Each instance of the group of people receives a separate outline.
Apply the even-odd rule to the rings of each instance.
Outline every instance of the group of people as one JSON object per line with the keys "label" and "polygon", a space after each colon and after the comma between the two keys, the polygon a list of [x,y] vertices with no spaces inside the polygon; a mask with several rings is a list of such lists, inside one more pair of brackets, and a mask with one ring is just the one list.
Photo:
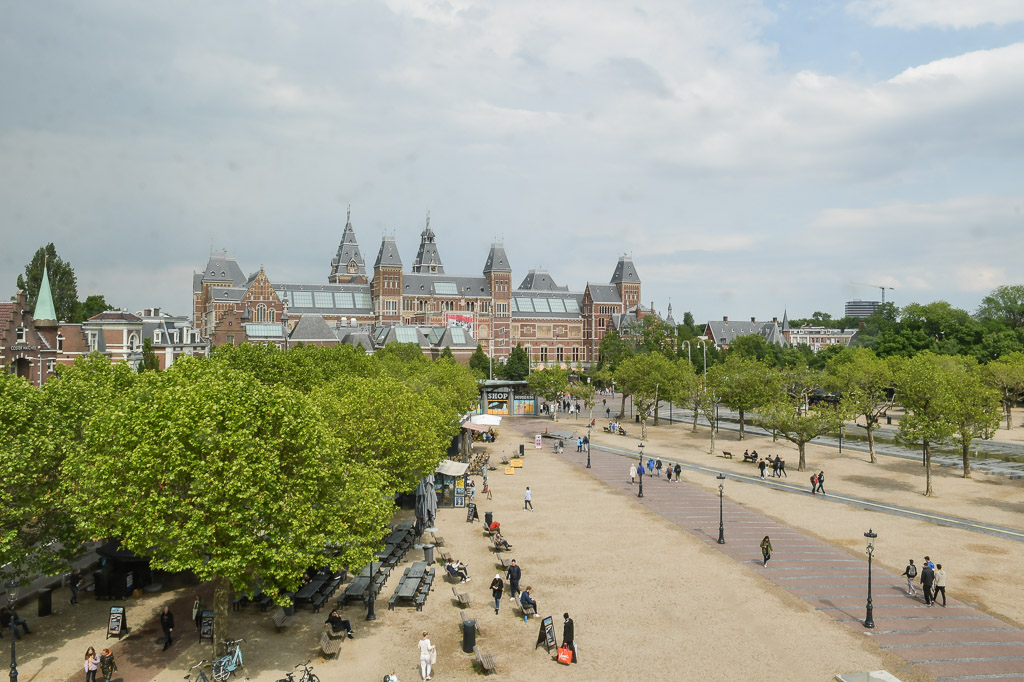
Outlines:
{"label": "group of people", "polygon": [[94,648],[90,646],[85,653],[84,664],[85,678],[86,682],[96,682],[97,671],[103,674],[104,682],[110,682],[114,672],[118,670],[113,652],[108,648],[104,648],[101,654],[97,654]]}
{"label": "group of people", "polygon": [[636,483],[637,477],[641,477],[645,475],[660,477],[663,468],[666,473],[666,478],[670,483],[674,472],[676,483],[680,480],[682,468],[680,464],[676,463],[673,468],[672,463],[664,463],[659,459],[649,459],[646,466],[642,463],[635,465],[630,464],[629,469],[629,474],[631,485]]}
{"label": "group of people", "polygon": [[582,452],[589,447],[589,436],[577,436],[577,452]]}
{"label": "group of people", "polygon": [[468,573],[467,565],[457,560],[451,560],[451,559],[446,562],[445,569],[447,573],[453,577],[458,578],[462,584],[471,580],[471,579]]}
{"label": "group of people", "polygon": [[[942,607],[946,608],[946,575],[941,564],[933,563],[929,556],[925,556],[919,576],[926,606],[935,606],[940,592],[942,596]],[[918,569],[912,558],[909,562],[903,574],[907,579],[907,594],[914,597],[917,593],[914,584],[914,578],[918,576]]]}
{"label": "group of people", "polygon": [[816,494],[819,492],[825,496],[824,483],[825,476],[823,471],[821,471],[816,474],[812,473],[810,479],[812,490],[812,494]]}
{"label": "group of people", "polygon": [[770,454],[767,458],[759,457],[756,449],[751,453],[745,449],[743,458],[748,459],[752,456],[757,462],[758,467],[761,479],[766,479],[768,469],[770,466],[772,477],[788,477],[785,467],[785,461],[781,456],[777,455],[773,458]]}
{"label": "group of people", "polygon": [[625,429],[615,420],[611,420],[608,425],[608,429],[610,433],[617,434],[621,433],[624,436],[626,432]]}

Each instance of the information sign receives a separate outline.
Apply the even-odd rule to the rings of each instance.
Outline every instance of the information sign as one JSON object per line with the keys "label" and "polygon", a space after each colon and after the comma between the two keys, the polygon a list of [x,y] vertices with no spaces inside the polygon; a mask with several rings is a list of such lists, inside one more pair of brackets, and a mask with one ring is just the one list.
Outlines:
{"label": "information sign", "polygon": [[201,614],[199,637],[200,642],[205,638],[213,642],[213,632],[214,612],[211,610],[203,610]]}
{"label": "information sign", "polygon": [[476,503],[471,502],[466,505],[467,513],[466,522],[472,522],[479,519]]}
{"label": "information sign", "polygon": [[535,448],[537,449],[541,449],[542,447],[542,437],[540,434],[536,434],[538,435],[535,435]]}
{"label": "information sign", "polygon": [[548,652],[557,647],[553,623],[553,617],[544,617],[541,623],[540,629],[535,647],[535,649],[543,644],[546,648]]}
{"label": "information sign", "polygon": [[119,640],[126,631],[125,607],[121,606],[111,606],[109,612],[108,627],[105,639],[115,635]]}

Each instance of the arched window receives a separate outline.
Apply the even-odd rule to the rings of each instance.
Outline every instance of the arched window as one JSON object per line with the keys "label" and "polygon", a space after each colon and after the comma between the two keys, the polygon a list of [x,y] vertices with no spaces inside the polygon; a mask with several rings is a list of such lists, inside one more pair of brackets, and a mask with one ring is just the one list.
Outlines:
{"label": "arched window", "polygon": [[256,307],[255,321],[258,323],[267,322],[267,308],[265,304],[261,303]]}
{"label": "arched window", "polygon": [[356,274],[358,271],[358,266],[355,260],[351,260],[348,264],[347,269],[348,274]]}
{"label": "arched window", "polygon": [[268,309],[268,321],[272,323],[276,321],[276,311],[272,309]]}
{"label": "arched window", "polygon": [[139,343],[138,336],[134,333],[129,336],[128,343],[128,350],[132,352],[136,351],[139,347]]}

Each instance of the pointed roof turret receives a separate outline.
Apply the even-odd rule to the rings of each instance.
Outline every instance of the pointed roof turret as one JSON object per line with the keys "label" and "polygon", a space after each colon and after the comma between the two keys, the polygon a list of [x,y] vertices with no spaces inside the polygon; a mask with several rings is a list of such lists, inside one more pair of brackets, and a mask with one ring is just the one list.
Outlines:
{"label": "pointed roof turret", "polygon": [[670,302],[667,309],[667,316],[665,320],[665,323],[673,327],[677,326],[677,324],[673,317],[672,310],[672,306]]}
{"label": "pointed roof turret", "polygon": [[40,287],[37,298],[33,318],[36,326],[39,327],[41,322],[48,322],[55,326],[57,322],[57,317],[50,288],[48,274],[48,267],[44,261],[44,265]]}
{"label": "pointed roof turret", "polygon": [[374,267],[389,266],[401,267],[402,265],[398,249],[394,237],[385,235],[383,236],[381,245]]}
{"label": "pointed roof turret", "polygon": [[616,284],[627,282],[630,283],[641,283],[633,264],[631,256],[624,255],[619,257],[618,262],[612,277],[609,283]]}
{"label": "pointed roof turret", "polygon": [[485,275],[491,272],[506,272],[511,273],[511,269],[502,243],[498,242],[493,242],[490,247],[486,263],[483,272]]}
{"label": "pointed roof turret", "polygon": [[347,213],[347,218],[341,241],[336,255],[331,262],[331,271],[329,279],[332,283],[345,283],[361,277],[365,279],[366,275],[365,263],[360,251],[357,239],[351,223],[351,208],[349,207]]}
{"label": "pointed roof turret", "polygon": [[781,327],[781,331],[786,332],[791,331],[790,325],[788,319],[788,311],[784,310],[784,315]]}
{"label": "pointed roof turret", "polygon": [[429,273],[444,274],[444,269],[435,241],[435,236],[430,226],[430,216],[428,211],[426,219],[426,224],[425,228],[421,234],[421,242],[415,259],[412,268],[413,273]]}

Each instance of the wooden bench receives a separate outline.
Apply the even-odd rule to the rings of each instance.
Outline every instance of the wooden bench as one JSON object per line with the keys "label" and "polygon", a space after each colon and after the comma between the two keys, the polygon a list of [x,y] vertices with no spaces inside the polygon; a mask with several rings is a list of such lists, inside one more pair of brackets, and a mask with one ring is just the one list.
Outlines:
{"label": "wooden bench", "polygon": [[[467,617],[467,610],[460,610],[460,616],[462,623],[463,628],[468,620],[474,620],[474,619]],[[476,632],[483,635],[481,625],[479,619],[476,622]]]}
{"label": "wooden bench", "polygon": [[507,570],[511,564],[511,560],[504,558],[503,554],[498,554],[497,557],[498,561],[502,568]]}
{"label": "wooden bench", "polygon": [[344,637],[336,638],[330,637],[326,631],[321,636],[319,644],[319,648],[322,655],[325,659],[331,658],[333,656],[339,656],[340,648]]}
{"label": "wooden bench", "polygon": [[273,603],[272,596],[264,594],[259,598],[257,602],[259,605],[261,612],[265,612],[271,607]]}
{"label": "wooden bench", "polygon": [[537,616],[536,611],[534,607],[529,605],[523,605],[518,594],[515,598],[515,602],[518,608],[526,620],[530,616]]}
{"label": "wooden bench", "polygon": [[610,428],[604,425],[603,430],[606,433],[610,433],[612,432]]}
{"label": "wooden bench", "polygon": [[272,621],[277,631],[280,632],[284,629],[288,628],[291,624],[293,617],[286,614],[283,608],[279,608],[272,617]]}
{"label": "wooden bench", "polygon": [[453,586],[452,589],[454,595],[460,606],[468,608],[470,605],[470,595],[467,593],[459,592],[457,588]]}
{"label": "wooden bench", "polygon": [[438,550],[438,562],[446,564],[451,561],[451,554],[442,550]]}
{"label": "wooden bench", "polygon": [[733,454],[732,453],[727,451],[723,451],[723,453],[722,453],[724,458],[732,459],[733,458]]}
{"label": "wooden bench", "polygon": [[483,669],[485,674],[488,674],[492,672],[496,672],[496,665],[493,656],[489,654],[485,654],[481,653],[478,647],[474,646],[475,661],[480,664]]}
{"label": "wooden bench", "polygon": [[328,594],[321,592],[313,596],[310,601],[314,613],[319,613],[323,605],[328,598]]}
{"label": "wooden bench", "polygon": [[433,540],[434,540],[433,544],[437,547],[445,547],[445,541],[443,537],[432,534]]}
{"label": "wooden bench", "polygon": [[496,534],[490,536],[491,541],[494,548],[496,552],[500,554],[506,550],[503,544],[499,543],[498,538]]}
{"label": "wooden bench", "polygon": [[758,454],[753,454],[745,453],[743,456],[745,462],[749,462],[756,463],[758,460]]}
{"label": "wooden bench", "polygon": [[246,594],[242,594],[235,597],[233,601],[233,610],[237,611],[250,602],[249,598]]}

